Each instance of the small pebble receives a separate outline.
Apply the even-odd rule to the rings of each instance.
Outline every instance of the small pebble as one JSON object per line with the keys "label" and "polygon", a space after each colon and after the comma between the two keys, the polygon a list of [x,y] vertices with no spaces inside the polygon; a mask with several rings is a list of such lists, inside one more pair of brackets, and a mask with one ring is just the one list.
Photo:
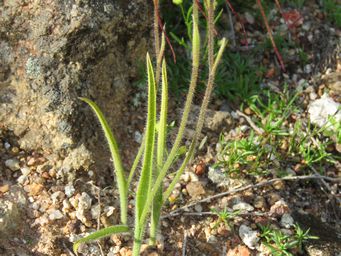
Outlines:
{"label": "small pebble", "polygon": [[36,159],[33,157],[29,157],[28,161],[27,162],[28,167],[29,166],[33,166],[36,162]]}
{"label": "small pebble", "polygon": [[12,171],[16,171],[20,169],[20,167],[19,160],[17,159],[9,159],[5,161],[5,166],[12,170]]}
{"label": "small pebble", "polygon": [[207,237],[207,242],[211,244],[214,244],[218,242],[217,237],[213,235],[211,235]]}
{"label": "small pebble", "polygon": [[64,215],[62,213],[60,210],[53,210],[49,215],[49,219],[52,220],[62,219]]}
{"label": "small pebble", "polygon": [[29,193],[29,195],[34,196],[40,193],[43,189],[43,185],[41,184],[35,183],[33,183],[28,185],[24,187],[25,191]]}
{"label": "small pebble", "polygon": [[18,177],[17,182],[20,184],[24,184],[27,179],[27,176],[22,175]]}
{"label": "small pebble", "polygon": [[254,209],[254,207],[247,203],[243,202],[238,202],[238,203],[232,206],[233,210],[237,211],[235,210],[239,210],[244,212],[247,211],[253,211]]}
{"label": "small pebble", "polygon": [[195,211],[199,213],[202,212],[203,208],[201,204],[196,204],[194,208]]}
{"label": "small pebble", "polygon": [[5,141],[4,146],[6,150],[10,149],[11,145],[7,142],[6,143]]}
{"label": "small pebble", "polygon": [[65,195],[69,198],[75,193],[75,189],[73,185],[66,185],[64,189],[65,193]]}
{"label": "small pebble", "polygon": [[259,233],[258,231],[254,231],[249,227],[243,224],[242,224],[239,229],[239,235],[242,240],[246,246],[250,248],[250,249],[254,249],[256,246],[260,238],[259,237]]}
{"label": "small pebble", "polygon": [[187,184],[186,187],[188,194],[193,198],[195,198],[205,194],[206,192],[201,182],[191,182]]}
{"label": "small pebble", "polygon": [[249,12],[245,12],[244,16],[246,20],[249,24],[254,24],[255,20],[255,19]]}
{"label": "small pebble", "polygon": [[266,204],[265,200],[263,196],[257,196],[254,201],[253,204],[255,208],[259,209],[263,209],[265,208]]}
{"label": "small pebble", "polygon": [[53,204],[56,204],[60,202],[65,198],[65,194],[61,191],[58,191],[54,193],[50,196],[52,200]]}
{"label": "small pebble", "polygon": [[11,150],[12,153],[15,154],[19,153],[19,148],[17,147],[13,147]]}
{"label": "small pebble", "polygon": [[315,92],[311,92],[309,95],[310,100],[315,100],[318,96]]}
{"label": "small pebble", "polygon": [[21,170],[23,176],[28,176],[30,174],[31,170],[31,169],[27,167],[23,167],[19,170]]}
{"label": "small pebble", "polygon": [[294,225],[294,220],[290,214],[286,213],[284,213],[281,218],[281,219],[280,223],[282,227],[287,228],[289,228]]}
{"label": "small pebble", "polygon": [[5,193],[9,191],[9,184],[5,184],[5,185],[0,186],[0,193]]}

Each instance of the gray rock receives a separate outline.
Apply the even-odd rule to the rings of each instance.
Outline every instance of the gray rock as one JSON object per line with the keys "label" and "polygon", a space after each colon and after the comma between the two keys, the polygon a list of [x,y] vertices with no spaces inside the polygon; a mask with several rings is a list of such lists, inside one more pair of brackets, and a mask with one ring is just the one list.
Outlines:
{"label": "gray rock", "polygon": [[24,167],[20,168],[21,171],[23,176],[25,176],[25,177],[29,175],[31,171],[32,170],[28,167]]}
{"label": "gray rock", "polygon": [[249,227],[243,224],[242,224],[239,229],[239,235],[242,240],[246,246],[250,248],[250,249],[254,249],[256,246],[259,240],[259,232],[255,231],[254,231]]}
{"label": "gray rock", "polygon": [[214,168],[210,166],[208,169],[209,169],[208,174],[208,178],[215,184],[219,187],[228,187],[229,189],[233,189],[240,186],[245,185],[249,183],[250,182],[246,180],[241,178],[237,179],[230,178],[227,173],[218,168]]}
{"label": "gray rock", "polygon": [[0,198],[0,237],[5,237],[7,238],[18,231],[22,230],[22,223],[24,222],[25,218],[24,214],[24,210],[27,204],[27,200],[25,196],[25,192],[20,188],[16,186],[11,186],[11,190],[7,192],[5,196]]}
{"label": "gray rock", "polygon": [[230,179],[227,174],[223,172],[219,169],[214,168],[210,167],[209,166],[208,177],[213,183],[217,184],[218,187],[228,187],[230,184]]}
{"label": "gray rock", "polygon": [[[97,102],[107,117],[109,123],[115,131],[120,131],[119,138],[127,134],[124,118],[131,80],[136,76],[138,63],[144,60],[147,49],[147,41],[151,27],[151,2],[143,0],[119,1],[106,0],[90,1],[62,1],[58,0],[44,1],[26,0],[28,1],[1,1],[0,8],[0,121],[20,137],[20,147],[28,150],[40,148],[66,156],[78,148],[75,155],[66,162],[74,169],[82,167],[87,168],[92,160],[109,159],[106,143],[99,142],[99,137],[103,136],[98,124],[89,107],[78,99],[79,96],[91,98]],[[97,161],[98,164],[111,165],[110,161]]]}
{"label": "gray rock", "polygon": [[87,193],[83,192],[81,196],[80,196],[78,200],[78,204],[76,208],[76,217],[83,223],[88,226],[89,224],[88,214],[91,208],[92,199],[91,198]]}
{"label": "gray rock", "polygon": [[20,169],[20,167],[19,163],[20,163],[18,159],[9,159],[5,161],[5,166],[12,170],[12,171],[16,171]]}
{"label": "gray rock", "polygon": [[61,191],[56,191],[58,192],[54,192],[51,196],[51,197],[53,204],[57,204],[61,202],[63,202],[61,201],[65,198],[65,194]]}
{"label": "gray rock", "polygon": [[87,210],[91,208],[92,199],[91,198],[87,193],[83,192],[78,200],[78,209],[83,210]]}
{"label": "gray rock", "polygon": [[284,213],[281,218],[280,225],[285,228],[289,228],[293,226],[294,224],[294,220],[290,214],[286,213]]}

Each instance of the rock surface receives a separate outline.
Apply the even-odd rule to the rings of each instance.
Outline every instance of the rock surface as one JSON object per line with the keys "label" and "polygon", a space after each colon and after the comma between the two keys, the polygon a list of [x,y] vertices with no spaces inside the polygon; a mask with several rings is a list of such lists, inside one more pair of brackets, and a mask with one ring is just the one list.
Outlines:
{"label": "rock surface", "polygon": [[84,0],[62,1],[57,0],[39,1],[29,0],[0,1],[0,122],[14,131],[15,135],[20,137],[20,146],[24,149],[42,148],[43,150],[67,154],[74,152],[72,159],[68,159],[69,168],[87,167],[91,163],[92,157],[90,153],[101,154],[104,150],[93,150],[93,144],[106,146],[105,143],[98,143],[99,127],[88,107],[76,97],[88,97],[96,101],[107,116],[109,122],[116,130],[120,130],[125,101],[129,91],[129,82],[136,74],[137,63],[144,60],[147,49],[147,37],[149,36],[151,3],[141,0],[125,1],[97,0]]}
{"label": "rock surface", "polygon": [[10,236],[15,233],[22,229],[22,224],[25,220],[24,213],[24,208],[26,207],[27,201],[24,191],[20,188],[16,186],[12,186],[5,196],[0,198],[0,237],[4,238]]}

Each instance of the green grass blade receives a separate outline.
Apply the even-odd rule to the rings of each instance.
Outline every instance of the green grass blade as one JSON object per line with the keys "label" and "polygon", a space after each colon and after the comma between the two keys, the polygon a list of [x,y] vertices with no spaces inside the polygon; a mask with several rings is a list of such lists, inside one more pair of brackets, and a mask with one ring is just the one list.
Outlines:
{"label": "green grass blade", "polygon": [[[167,132],[167,120],[168,98],[168,87],[167,72],[167,68],[165,60],[163,60],[162,67],[162,90],[161,105],[159,127],[158,133],[157,150],[157,165],[155,169],[155,177],[157,177],[162,166],[164,159],[164,155],[165,147]],[[150,237],[150,244],[155,246],[156,240],[156,235],[158,227],[161,210],[163,200],[162,197],[162,184],[154,198],[153,207],[151,218]]]}
{"label": "green grass blade", "polygon": [[116,177],[117,175],[117,184],[119,191],[120,196],[121,220],[122,224],[127,224],[127,184],[121,159],[119,152],[118,146],[115,138],[110,128],[110,127],[105,118],[104,115],[100,109],[96,104],[96,103],[86,98],[80,97],[80,99],[88,104],[92,109],[95,113],[100,123],[105,135],[105,137],[109,145],[110,150],[113,161]]}
{"label": "green grass blade", "polygon": [[78,251],[79,246],[83,243],[92,242],[92,241],[112,235],[112,234],[125,233],[129,232],[129,227],[125,225],[114,225],[116,226],[112,226],[105,228],[101,229],[85,237],[80,239],[74,243],[73,248],[74,253],[78,255],[77,251]]}
{"label": "green grass blade", "polygon": [[[136,194],[135,213],[135,223],[134,238],[133,255],[138,255],[141,247],[141,243],[143,236],[145,226],[140,220],[142,213],[146,206],[146,201],[151,191],[153,172],[154,149],[155,139],[156,113],[156,88],[153,67],[148,53],[147,58],[148,88],[148,109],[145,140],[146,140],[142,167],[141,174]],[[150,208],[151,204],[147,207]]]}
{"label": "green grass blade", "polygon": [[156,88],[153,67],[148,53],[147,56],[147,60],[148,82],[148,109],[146,129],[146,140],[143,159],[143,164],[140,179],[137,190],[136,203],[136,211],[139,219],[145,204],[146,199],[151,189],[152,178],[153,160],[155,137],[156,113]]}

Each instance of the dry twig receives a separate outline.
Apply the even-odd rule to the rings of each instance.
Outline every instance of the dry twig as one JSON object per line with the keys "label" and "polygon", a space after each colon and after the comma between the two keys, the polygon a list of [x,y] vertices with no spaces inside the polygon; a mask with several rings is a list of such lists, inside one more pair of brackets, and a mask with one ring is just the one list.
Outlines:
{"label": "dry twig", "polygon": [[253,189],[271,184],[278,181],[287,181],[308,180],[316,180],[314,179],[323,180],[327,180],[333,182],[341,182],[341,178],[333,178],[325,176],[319,175],[309,175],[305,176],[292,176],[281,178],[276,178],[266,181],[265,181],[255,184],[248,185],[237,189],[233,189],[225,192],[214,195],[203,199],[189,204],[179,208],[169,213],[170,214],[175,214],[175,213],[183,211],[188,210],[188,208],[192,207],[200,203],[206,203],[218,198],[228,195],[238,193],[249,189]]}
{"label": "dry twig", "polygon": [[257,127],[253,121],[252,121],[250,117],[238,110],[237,109],[236,113],[241,116],[244,117],[251,127],[255,130],[258,135],[262,135],[264,132],[265,131],[261,128]]}

